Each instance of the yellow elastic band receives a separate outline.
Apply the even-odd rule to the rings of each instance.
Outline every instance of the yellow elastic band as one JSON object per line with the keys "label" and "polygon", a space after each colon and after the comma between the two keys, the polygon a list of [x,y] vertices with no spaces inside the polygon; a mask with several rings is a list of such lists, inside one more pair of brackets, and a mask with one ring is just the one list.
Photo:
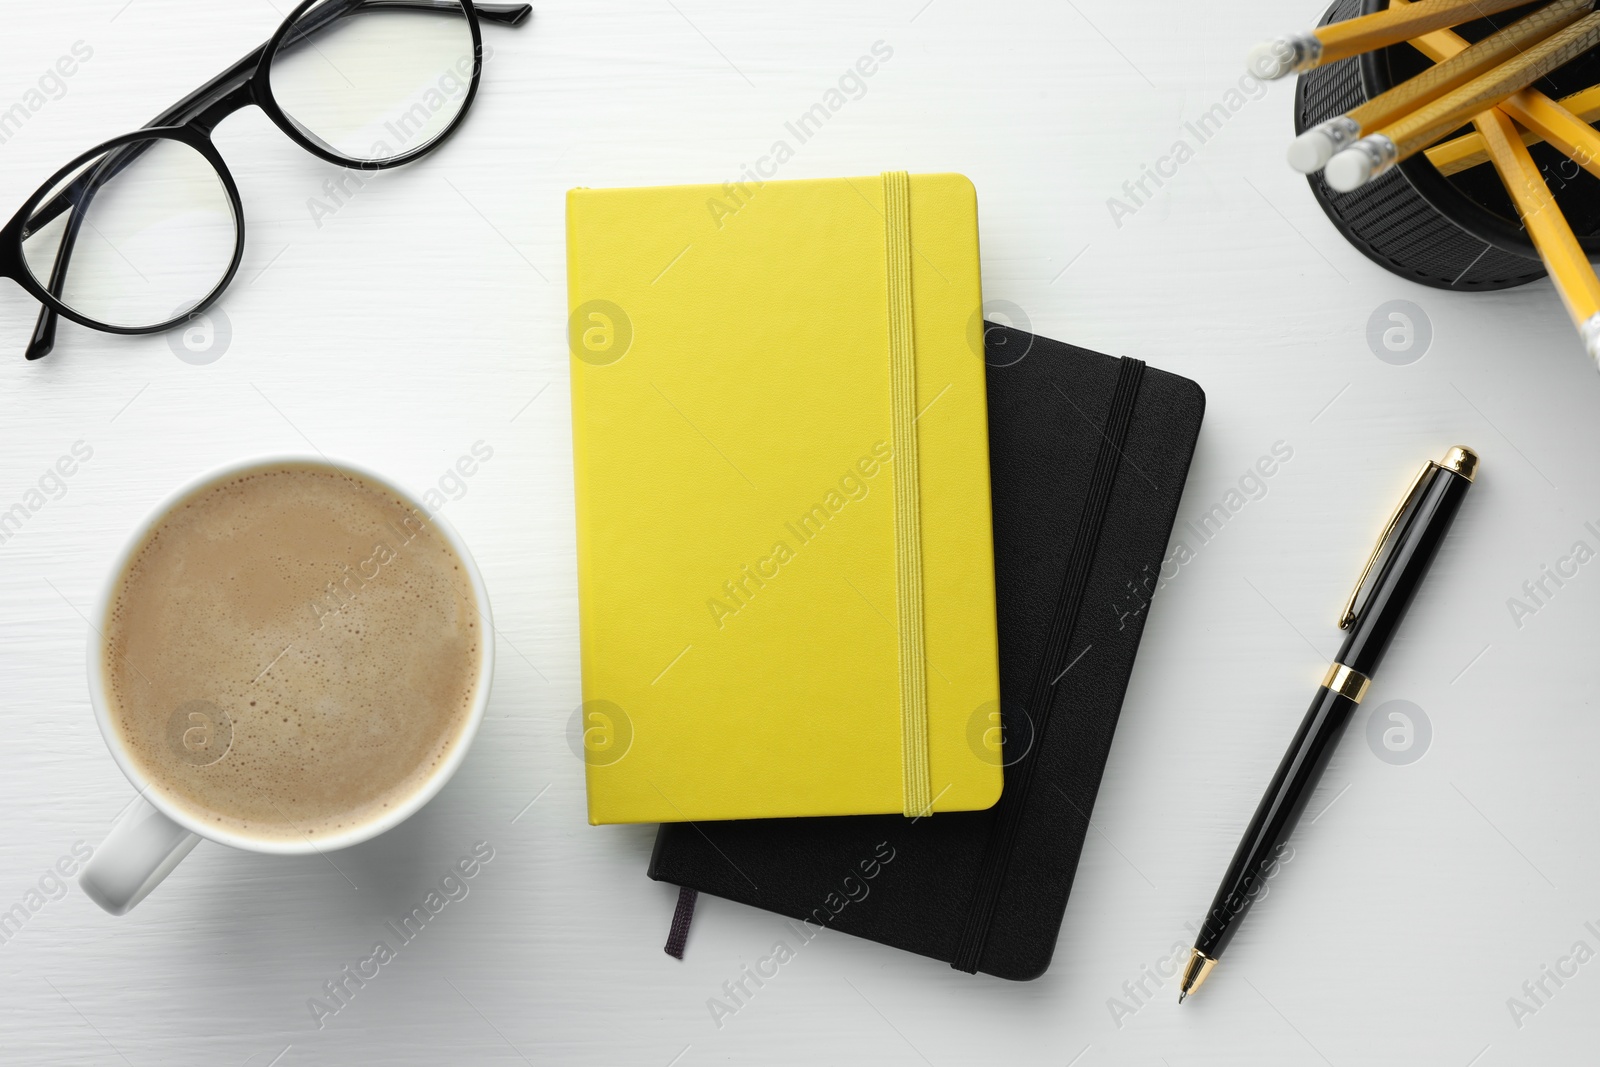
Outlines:
{"label": "yellow elastic band", "polygon": [[913,818],[927,814],[932,805],[925,672],[923,598],[918,457],[916,429],[916,352],[913,317],[910,179],[906,172],[887,172],[883,175],[885,204],[894,489],[904,814]]}

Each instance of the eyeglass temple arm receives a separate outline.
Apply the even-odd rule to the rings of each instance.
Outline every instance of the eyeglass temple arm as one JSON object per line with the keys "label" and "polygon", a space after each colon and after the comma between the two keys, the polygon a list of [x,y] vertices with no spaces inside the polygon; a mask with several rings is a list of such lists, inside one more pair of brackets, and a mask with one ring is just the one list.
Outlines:
{"label": "eyeglass temple arm", "polygon": [[[78,208],[64,232],[48,286],[50,294],[61,297],[72,253],[86,210],[96,191],[137,159],[149,148],[150,142],[137,142],[113,152],[98,166],[37,211],[24,228],[24,237],[46,226],[70,206]],[[180,126],[204,117],[209,127],[247,102],[239,93],[248,85],[259,67],[267,47],[263,45],[147,123],[145,128]],[[328,4],[298,29],[300,41],[336,18],[344,17],[359,7],[448,10],[457,6],[454,0],[348,0],[341,4]],[[47,305],[41,308],[25,354],[28,361],[41,359],[53,350],[60,316]],[[533,12],[529,4],[473,3],[474,10],[483,21],[510,26],[520,26]]]}
{"label": "eyeglass temple arm", "polygon": [[[483,3],[473,2],[471,5],[481,21],[513,26],[519,25],[532,14],[532,6],[528,4],[496,3]],[[461,5],[455,0],[355,0],[359,6],[385,8],[433,8],[447,12],[457,9]]]}
{"label": "eyeglass temple arm", "polygon": [[[484,3],[472,2],[471,6],[481,21],[513,26],[519,25],[532,14],[532,6],[528,4],[498,3]],[[354,0],[356,6],[366,7],[411,9],[422,8],[433,8],[445,12],[456,10],[461,6],[458,0]]]}
{"label": "eyeglass temple arm", "polygon": [[521,25],[533,12],[532,5],[526,4],[474,3],[473,6],[481,20],[503,25],[516,26]]}

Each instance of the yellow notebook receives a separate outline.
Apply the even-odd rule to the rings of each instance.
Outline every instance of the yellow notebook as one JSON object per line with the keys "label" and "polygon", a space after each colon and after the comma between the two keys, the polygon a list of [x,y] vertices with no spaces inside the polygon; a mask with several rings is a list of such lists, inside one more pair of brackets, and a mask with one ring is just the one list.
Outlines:
{"label": "yellow notebook", "polygon": [[976,195],[964,176],[892,173],[870,178],[574,191],[568,197],[569,295],[583,685],[582,727],[591,824],[951,811],[988,808],[999,799],[1003,775],[988,733],[999,701]]}

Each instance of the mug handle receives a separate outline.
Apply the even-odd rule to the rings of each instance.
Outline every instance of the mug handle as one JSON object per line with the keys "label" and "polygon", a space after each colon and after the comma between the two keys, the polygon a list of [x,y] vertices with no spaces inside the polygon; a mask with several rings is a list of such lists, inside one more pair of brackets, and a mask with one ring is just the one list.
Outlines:
{"label": "mug handle", "polygon": [[137,797],[115,824],[103,844],[95,851],[79,876],[80,886],[88,897],[112,915],[122,916],[145,898],[200,841],[200,837],[168,818],[141,795]]}

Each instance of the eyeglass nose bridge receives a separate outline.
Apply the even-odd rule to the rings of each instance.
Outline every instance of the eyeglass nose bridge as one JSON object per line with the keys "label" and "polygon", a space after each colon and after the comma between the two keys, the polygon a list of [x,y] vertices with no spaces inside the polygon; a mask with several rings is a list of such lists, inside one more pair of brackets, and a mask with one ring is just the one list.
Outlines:
{"label": "eyeglass nose bridge", "polygon": [[187,116],[170,119],[172,125],[185,127],[204,134],[208,139],[222,121],[249,106],[263,107],[263,80],[259,72],[267,49],[264,45],[238,63],[220,78],[221,84],[214,87],[211,92],[197,102],[198,110]]}

